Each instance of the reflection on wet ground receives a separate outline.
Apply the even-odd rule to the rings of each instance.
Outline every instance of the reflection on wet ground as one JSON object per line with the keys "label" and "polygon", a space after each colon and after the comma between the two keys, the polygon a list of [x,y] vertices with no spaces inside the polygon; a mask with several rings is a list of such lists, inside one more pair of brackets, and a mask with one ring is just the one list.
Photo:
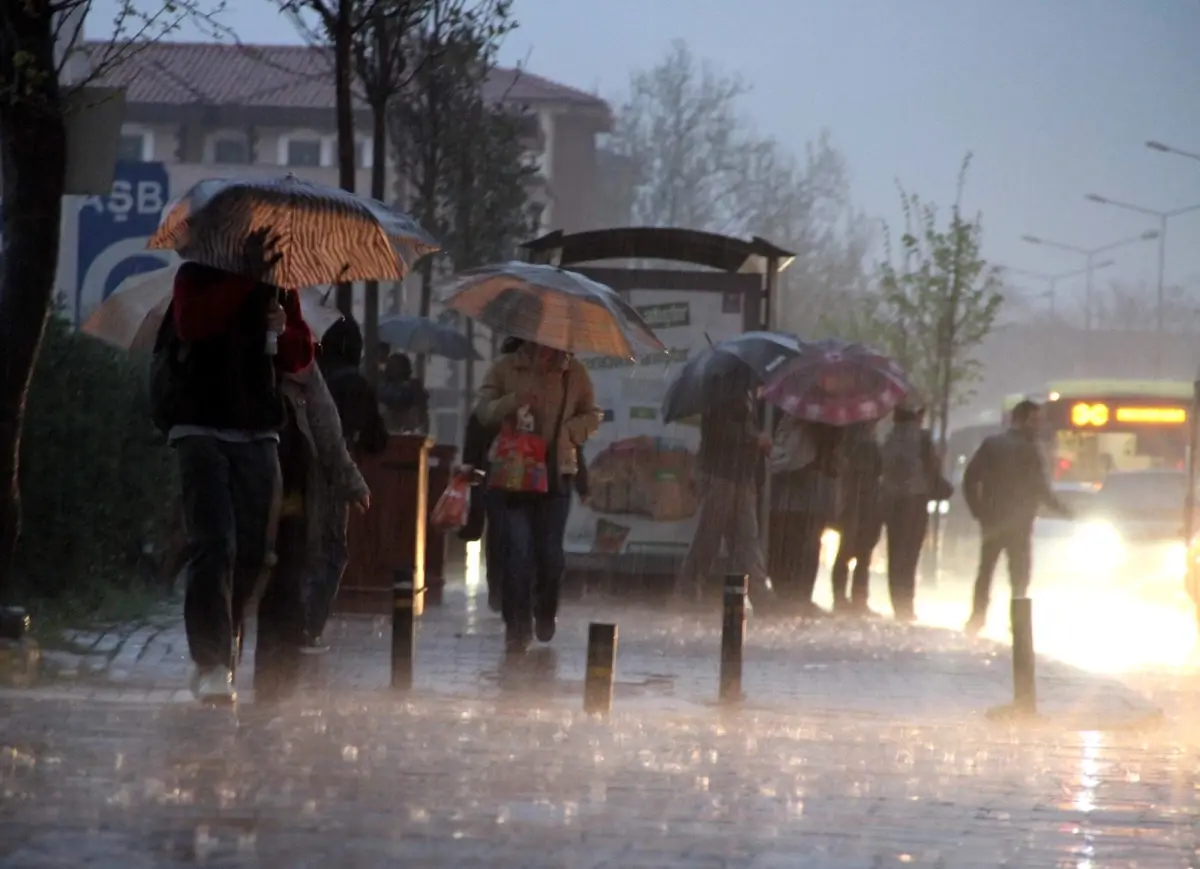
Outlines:
{"label": "reflection on wet ground", "polygon": [[[755,614],[746,646],[746,706],[727,710],[714,706],[719,620],[704,612],[670,614],[594,599],[567,604],[555,643],[516,660],[505,656],[498,618],[487,611],[477,576],[424,618],[419,634],[416,691],[404,698],[386,692],[386,624],[364,620],[340,622],[331,655],[309,661],[294,699],[277,704],[245,702],[234,712],[198,708],[171,691],[99,692],[85,701],[66,691],[10,693],[0,700],[0,867],[430,867],[747,867],[1176,867],[1195,866],[1200,705],[1193,660],[1194,628],[1165,617],[1179,608],[1139,596],[1085,595],[1086,588],[1039,589],[1037,599],[1038,649],[1068,660],[1040,663],[1044,721],[1017,727],[989,722],[982,712],[1009,692],[1006,647],[931,626],[901,627],[884,621],[806,624]],[[587,620],[621,624],[613,717],[606,721],[580,713]],[[922,620],[956,628],[966,616],[968,585],[951,578],[920,590]],[[158,664],[151,653],[122,685],[181,685],[186,663],[168,642]],[[1004,640],[1004,612],[998,608],[990,627],[994,639]],[[1161,706],[1162,720],[1143,714]]]}
{"label": "reflection on wet ground", "polygon": [[1184,729],[1106,734],[999,728],[976,719],[916,726],[888,723],[866,716],[736,712],[616,714],[609,722],[512,698],[501,703],[431,700],[396,701],[361,694],[307,699],[279,707],[243,706],[237,714],[177,704],[157,708],[30,702],[6,708],[0,866],[112,865],[337,866],[516,866],[1187,866],[1194,855],[1196,743]]}

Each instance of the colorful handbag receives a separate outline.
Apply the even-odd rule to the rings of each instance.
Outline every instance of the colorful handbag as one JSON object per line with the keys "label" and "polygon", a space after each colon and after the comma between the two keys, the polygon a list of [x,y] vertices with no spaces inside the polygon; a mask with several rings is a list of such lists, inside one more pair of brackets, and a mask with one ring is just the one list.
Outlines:
{"label": "colorful handbag", "polygon": [[491,446],[489,484],[492,488],[514,493],[521,492],[548,493],[547,444],[543,438],[533,432],[533,417],[528,407],[518,408],[516,424],[506,422]]}

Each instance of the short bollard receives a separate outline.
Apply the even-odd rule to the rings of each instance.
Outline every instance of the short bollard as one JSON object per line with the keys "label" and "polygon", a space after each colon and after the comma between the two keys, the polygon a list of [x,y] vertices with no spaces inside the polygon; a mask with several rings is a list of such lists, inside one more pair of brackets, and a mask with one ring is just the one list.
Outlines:
{"label": "short bollard", "polygon": [[607,714],[611,711],[614,691],[615,665],[618,636],[617,626],[613,624],[591,623],[588,630],[587,665],[584,689],[584,712],[590,714]]}
{"label": "short bollard", "polygon": [[415,588],[412,571],[408,569],[396,570],[394,577],[391,658],[391,687],[396,690],[410,690],[413,684],[415,650],[414,607]]}
{"label": "short bollard", "polygon": [[1036,664],[1033,635],[1031,599],[1026,597],[1012,599],[1010,613],[1012,636],[1013,689],[1014,693],[1013,712],[1023,715],[1035,715],[1037,710],[1036,683]]}
{"label": "short bollard", "polygon": [[742,659],[746,620],[747,577],[743,575],[730,575],[725,578],[723,598],[723,617],[719,688],[719,700],[723,703],[733,703],[742,699]]}

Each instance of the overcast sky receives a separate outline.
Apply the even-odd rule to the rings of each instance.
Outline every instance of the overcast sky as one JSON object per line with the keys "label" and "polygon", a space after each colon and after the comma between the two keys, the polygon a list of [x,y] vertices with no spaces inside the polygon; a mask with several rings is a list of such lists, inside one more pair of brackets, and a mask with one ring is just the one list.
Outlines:
{"label": "overcast sky", "polygon": [[[694,0],[514,0],[520,27],[504,45],[502,61],[619,101],[632,70],[656,64],[676,37],[686,40],[697,55],[743,76],[755,88],[745,101],[746,115],[758,128],[797,150],[827,127],[848,158],[856,201],[874,216],[896,218],[895,180],[928,198],[950,203],[959,162],[968,149],[975,153],[967,204],[984,212],[987,255],[1002,265],[1036,271],[1064,271],[1082,265],[1082,258],[1020,242],[1026,232],[1080,246],[1096,246],[1135,235],[1153,225],[1152,219],[1084,201],[1088,192],[1163,210],[1200,204],[1200,162],[1147,150],[1144,141],[1154,139],[1200,153],[1200,3],[1195,0]],[[235,0],[225,20],[245,42],[296,42],[296,31],[269,0]],[[1167,281],[1200,280],[1199,211],[1172,221],[1167,254]],[[1119,251],[1111,276],[1154,282],[1157,248],[1150,242]],[[88,27],[90,36],[105,35],[118,0],[96,0]],[[198,38],[195,32],[183,31],[174,38]]]}

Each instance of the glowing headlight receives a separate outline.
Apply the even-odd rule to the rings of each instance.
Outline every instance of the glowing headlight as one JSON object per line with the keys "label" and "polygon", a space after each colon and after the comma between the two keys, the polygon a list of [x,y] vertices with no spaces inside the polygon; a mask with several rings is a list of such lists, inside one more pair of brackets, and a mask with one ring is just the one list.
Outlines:
{"label": "glowing headlight", "polygon": [[1181,540],[1170,544],[1165,556],[1164,568],[1168,576],[1174,579],[1185,579],[1188,571],[1188,547]]}
{"label": "glowing headlight", "polygon": [[1125,544],[1119,532],[1111,524],[1100,522],[1091,522],[1082,526],[1075,535],[1073,542],[1074,556],[1081,568],[1090,571],[1102,571],[1111,569],[1122,564],[1126,556]]}
{"label": "glowing headlight", "polygon": [[927,511],[930,515],[936,512],[943,516],[948,515],[950,503],[944,500],[942,501],[933,501],[927,502]]}

